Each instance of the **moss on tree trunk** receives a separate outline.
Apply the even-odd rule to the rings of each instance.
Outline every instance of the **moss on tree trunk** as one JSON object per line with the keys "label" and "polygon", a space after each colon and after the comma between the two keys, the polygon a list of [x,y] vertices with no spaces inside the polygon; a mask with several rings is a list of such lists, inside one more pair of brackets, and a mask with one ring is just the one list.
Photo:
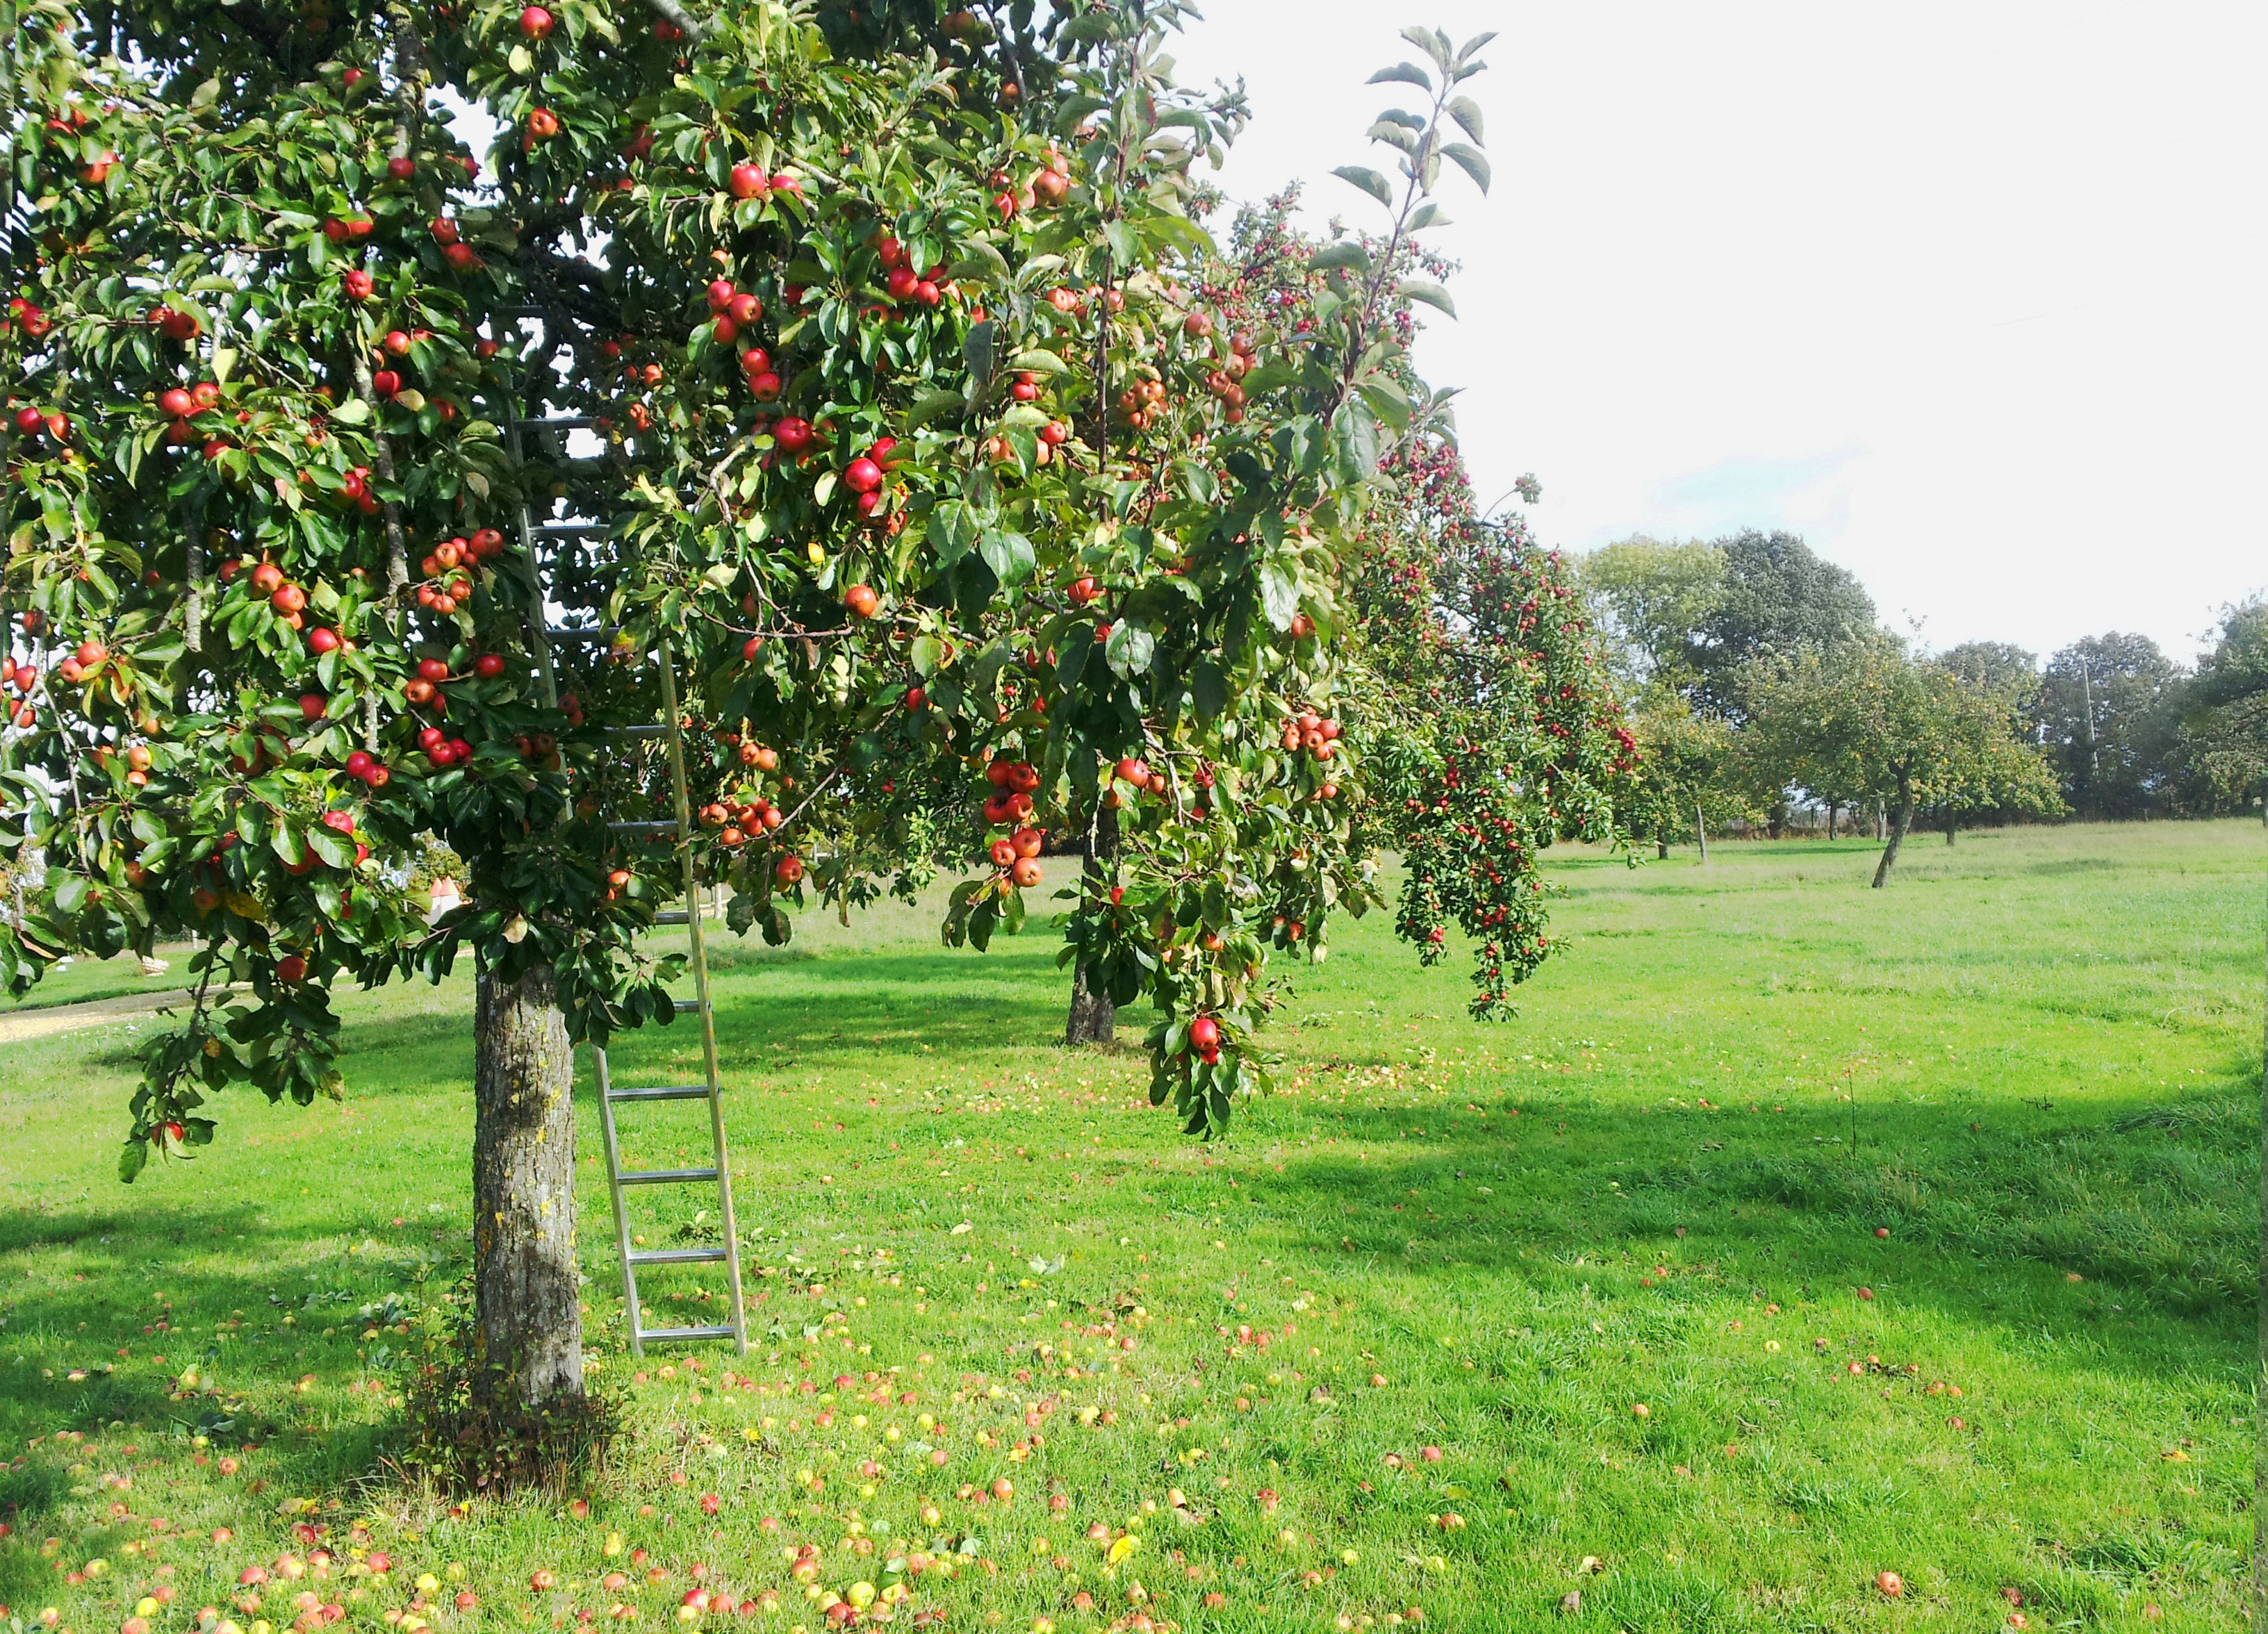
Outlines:
{"label": "moss on tree trunk", "polygon": [[536,1406],[584,1395],[575,1219],[571,1049],[550,965],[534,965],[511,984],[485,971],[478,978],[475,1021],[475,1263],[477,1358],[495,1389],[510,1388],[522,1405]]}

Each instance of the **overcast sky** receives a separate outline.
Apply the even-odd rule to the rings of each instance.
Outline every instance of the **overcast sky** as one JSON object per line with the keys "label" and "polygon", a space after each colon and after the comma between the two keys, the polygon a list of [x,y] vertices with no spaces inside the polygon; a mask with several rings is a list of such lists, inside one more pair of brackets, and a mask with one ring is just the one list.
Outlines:
{"label": "overcast sky", "polygon": [[1544,491],[1530,519],[1545,541],[1580,549],[1632,534],[1709,537],[1742,526],[1788,528],[1862,578],[1887,620],[1940,648],[1968,638],[2007,638],[2043,652],[2088,632],[2137,629],[2187,658],[2220,605],[2268,587],[2268,537],[2258,498],[2268,437],[2268,247],[2260,182],[2267,141],[2268,6],[1917,2],[1893,8],[1741,3],[1526,4],[1441,0],[1423,12],[1332,0],[1213,0],[1178,54],[1185,80],[1246,76],[1256,118],[1219,180],[1244,199],[1304,176],[1314,211],[1374,225],[1379,209],[1329,170],[1392,157],[1361,140],[1375,113],[1418,96],[1415,86],[1364,85],[1372,70],[1415,53],[1396,37],[1403,22],[1440,24],[1456,40],[1498,28],[1472,91],[1485,111],[1496,185],[1487,199],[1445,166],[1460,322],[1432,317],[1419,364],[1431,381],[1462,386],[1461,440],[1484,502],[1533,470]]}

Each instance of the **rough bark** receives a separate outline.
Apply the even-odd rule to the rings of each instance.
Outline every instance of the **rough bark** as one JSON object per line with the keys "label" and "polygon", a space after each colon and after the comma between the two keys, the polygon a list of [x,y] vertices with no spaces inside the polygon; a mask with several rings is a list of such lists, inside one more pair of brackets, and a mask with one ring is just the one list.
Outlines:
{"label": "rough bark", "polygon": [[1883,888],[1911,827],[1915,807],[1909,775],[1901,772],[1897,780],[1897,799],[1886,846],[1872,880],[1873,888]]}
{"label": "rough bark", "polygon": [[[1090,983],[1090,974],[1085,961],[1077,962],[1065,1034],[1067,1045],[1112,1042],[1116,1034],[1116,1006],[1109,993]],[[1118,850],[1118,829],[1116,810],[1099,804],[1083,843],[1084,872],[1093,889],[1104,889]]]}
{"label": "rough bark", "polygon": [[498,1387],[508,1386],[526,1406],[581,1396],[584,1389],[574,1205],[574,1127],[571,1101],[572,1056],[552,968],[537,964],[510,985],[482,972],[476,993],[475,1174],[476,1328],[481,1357]]}

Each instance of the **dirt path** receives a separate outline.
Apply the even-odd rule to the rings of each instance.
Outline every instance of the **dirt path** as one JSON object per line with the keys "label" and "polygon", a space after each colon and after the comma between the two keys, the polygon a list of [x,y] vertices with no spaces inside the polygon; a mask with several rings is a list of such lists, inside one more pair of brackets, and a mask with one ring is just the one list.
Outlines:
{"label": "dirt path", "polygon": [[152,1014],[160,1007],[185,1004],[191,996],[188,990],[176,989],[146,993],[137,993],[13,1014],[0,1014],[0,1044],[11,1043]]}

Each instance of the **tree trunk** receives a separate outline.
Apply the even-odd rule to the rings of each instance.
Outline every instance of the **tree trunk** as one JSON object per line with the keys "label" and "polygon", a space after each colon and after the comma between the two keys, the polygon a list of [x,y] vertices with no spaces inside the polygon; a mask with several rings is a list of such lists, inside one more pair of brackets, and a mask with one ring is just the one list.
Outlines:
{"label": "tree trunk", "polygon": [[1827,837],[1830,842],[1836,837],[1841,808],[1838,803],[1830,802],[1827,806]]}
{"label": "tree trunk", "polygon": [[1948,806],[1944,812],[1943,823],[1947,843],[1949,847],[1955,844],[1957,833],[1957,813]]}
{"label": "tree trunk", "polygon": [[1768,810],[1767,837],[1775,840],[1782,838],[1786,826],[1788,809],[1786,804],[1783,801],[1776,803]]}
{"label": "tree trunk", "polygon": [[1666,821],[1658,828],[1656,838],[1657,860],[1667,860],[1669,856],[1669,848],[1670,844],[1668,827]]}
{"label": "tree trunk", "polygon": [[[1067,1045],[1113,1042],[1116,1033],[1115,1002],[1108,991],[1090,983],[1090,971],[1084,961],[1076,963],[1065,1035]],[[1118,828],[1116,809],[1098,800],[1097,808],[1090,822],[1083,848],[1085,876],[1096,891],[1105,890],[1118,847]]]}
{"label": "tree trunk", "polygon": [[477,978],[475,1148],[475,1314],[480,1357],[497,1387],[508,1383],[520,1402],[531,1406],[584,1395],[578,1264],[576,1252],[571,1051],[551,966],[536,964],[509,986],[485,971]]}
{"label": "tree trunk", "polygon": [[1897,781],[1897,801],[1886,846],[1872,880],[1873,888],[1880,889],[1884,887],[1911,826],[1915,808],[1909,776],[1901,773]]}
{"label": "tree trunk", "polygon": [[1697,836],[1701,861],[1705,864],[1708,859],[1708,852],[1705,816],[1701,806],[1697,802],[1695,808]]}

